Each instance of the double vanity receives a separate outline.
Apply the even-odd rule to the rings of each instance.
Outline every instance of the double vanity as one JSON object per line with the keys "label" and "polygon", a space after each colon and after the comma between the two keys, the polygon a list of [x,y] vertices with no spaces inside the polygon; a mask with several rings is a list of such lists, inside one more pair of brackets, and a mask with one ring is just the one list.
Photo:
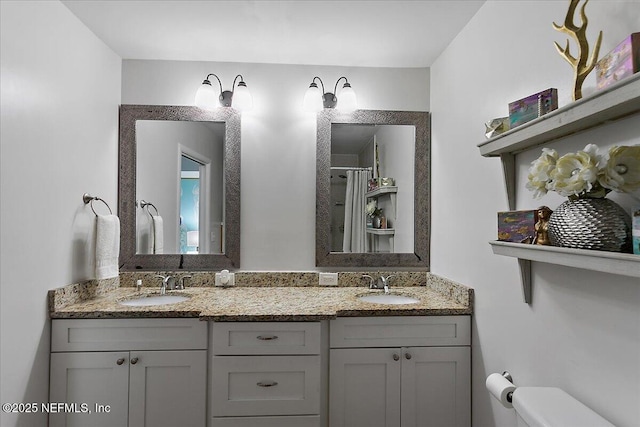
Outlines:
{"label": "double vanity", "polygon": [[[64,411],[50,414],[50,426],[257,427],[470,427],[470,320],[474,294],[469,288],[428,273],[430,253],[430,120],[428,112],[358,110],[348,114],[328,109],[317,114],[316,185],[316,266],[372,270],[376,268],[420,269],[415,272],[384,272],[383,289],[369,289],[361,272],[339,272],[337,286],[319,287],[319,273],[249,273],[240,271],[240,113],[227,107],[209,111],[187,106],[122,105],[120,111],[119,181],[118,212],[121,221],[120,276],[112,281],[75,284],[49,292],[49,306],[52,319],[50,401],[67,403]],[[394,249],[384,252],[364,246],[362,253],[344,249],[344,239],[333,234],[346,228],[346,215],[333,210],[346,204],[345,191],[332,189],[346,167],[391,173],[399,188],[387,210],[393,225]],[[182,211],[177,211],[178,180],[196,171],[173,170],[183,157],[199,162],[200,206],[198,230],[183,230],[198,236],[198,242],[185,252],[182,247]],[[149,243],[148,221],[164,215],[163,251]],[[214,270],[235,269],[235,287],[215,288]],[[157,287],[159,274],[176,275],[184,289],[166,291]],[[215,137],[208,144],[198,139],[210,129]],[[331,219],[337,215],[345,226],[334,225]],[[162,135],[173,135],[167,149]],[[405,143],[398,143],[398,134],[409,136]],[[153,170],[163,171],[161,176],[151,176]],[[396,277],[388,287],[389,273]]]}
{"label": "double vanity", "polygon": [[[193,286],[161,295],[156,286],[137,289],[124,283],[102,289],[79,287],[55,290],[50,293],[52,329],[50,401],[76,403],[78,411],[50,414],[50,426],[218,426],[222,427],[419,426],[470,426],[470,318],[473,296],[472,289],[426,273],[422,286],[391,287],[390,294],[363,286],[267,286],[236,279],[236,287]],[[372,296],[383,301],[366,301]]]}

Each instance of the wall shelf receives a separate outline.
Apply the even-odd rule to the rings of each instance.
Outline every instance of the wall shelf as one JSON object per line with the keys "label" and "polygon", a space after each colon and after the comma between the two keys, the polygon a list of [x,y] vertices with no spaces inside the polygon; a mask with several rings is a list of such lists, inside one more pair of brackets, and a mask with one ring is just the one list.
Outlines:
{"label": "wall shelf", "polygon": [[395,234],[395,230],[391,228],[384,229],[366,228],[366,232],[370,234],[379,235],[393,235]]}
{"label": "wall shelf", "polygon": [[560,265],[633,277],[640,277],[640,256],[632,254],[558,247],[534,245],[501,241],[490,242],[494,254],[540,262]]}
{"label": "wall shelf", "polygon": [[514,154],[549,142],[623,117],[640,111],[640,72],[607,88],[574,102],[481,143],[478,145],[481,155],[487,157],[495,157],[504,154]]}
{"label": "wall shelf", "polygon": [[[365,193],[365,197],[374,199],[389,196],[391,207],[386,213],[386,217],[389,224],[394,225],[396,220],[397,198],[398,186],[381,186],[373,190]],[[366,232],[370,238],[369,240],[370,246],[374,252],[378,252],[379,248],[379,236],[385,236],[388,238],[389,250],[392,254],[394,251],[394,240],[395,230],[392,228],[379,229],[373,228],[366,228]]]}
{"label": "wall shelf", "polygon": [[[616,84],[581,99],[479,144],[480,154],[485,157],[501,157],[509,210],[515,210],[516,190],[516,154],[597,126],[640,112],[640,72]],[[531,262],[535,261],[640,278],[640,256],[629,254],[532,245],[498,241],[490,242],[494,254],[518,258],[521,274],[524,301],[531,304]]]}
{"label": "wall shelf", "polygon": [[376,189],[366,193],[365,196],[368,198],[375,197],[379,196],[383,194],[390,194],[397,193],[398,187],[396,186],[381,186]]}

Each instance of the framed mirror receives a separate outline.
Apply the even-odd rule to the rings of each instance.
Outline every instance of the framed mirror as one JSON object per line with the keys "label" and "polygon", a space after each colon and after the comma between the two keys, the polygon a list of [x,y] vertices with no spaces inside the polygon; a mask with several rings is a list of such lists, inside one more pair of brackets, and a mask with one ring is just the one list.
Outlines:
{"label": "framed mirror", "polygon": [[316,204],[316,266],[349,267],[429,267],[430,217],[430,137],[429,112],[417,112],[368,110],[356,110],[350,114],[326,108],[317,115]]}
{"label": "framed mirror", "polygon": [[121,227],[120,262],[122,270],[206,270],[240,267],[240,115],[236,110],[222,107],[212,111],[189,106],[166,106],[122,105],[120,109],[119,162],[119,195],[118,204]]}

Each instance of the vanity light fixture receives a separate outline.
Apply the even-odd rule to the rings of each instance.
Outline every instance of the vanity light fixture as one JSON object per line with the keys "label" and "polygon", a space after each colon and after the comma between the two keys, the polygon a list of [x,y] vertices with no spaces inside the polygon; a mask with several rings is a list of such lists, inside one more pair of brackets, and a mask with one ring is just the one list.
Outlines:
{"label": "vanity light fixture", "polygon": [[[233,107],[238,110],[242,111],[251,109],[253,105],[252,97],[242,76],[239,74],[235,77],[231,91],[223,90],[221,82],[217,75],[212,73],[207,75],[205,79],[197,91],[195,98],[195,105],[203,109],[212,110],[221,105],[225,107]],[[220,90],[218,91],[213,87],[209,79],[213,75],[218,81]],[[236,83],[239,77],[240,80],[236,88]]]}
{"label": "vanity light fixture", "polygon": [[[324,84],[320,78],[316,76],[312,81],[304,96],[303,107],[306,111],[318,112],[324,108],[335,108],[347,112],[357,109],[357,100],[356,95],[346,77],[340,77],[336,82],[333,93],[329,92],[325,92]],[[338,84],[343,78],[345,82],[340,93],[340,101],[336,95]],[[322,87],[322,92],[314,80],[319,80]]]}

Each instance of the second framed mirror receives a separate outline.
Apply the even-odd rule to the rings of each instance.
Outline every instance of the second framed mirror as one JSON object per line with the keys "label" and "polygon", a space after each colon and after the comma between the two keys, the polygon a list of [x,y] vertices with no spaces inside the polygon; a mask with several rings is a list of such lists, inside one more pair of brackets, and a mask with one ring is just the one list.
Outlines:
{"label": "second framed mirror", "polygon": [[429,267],[430,147],[429,112],[418,112],[359,110],[348,114],[326,109],[318,114],[317,143],[316,233],[316,266],[368,267]]}

